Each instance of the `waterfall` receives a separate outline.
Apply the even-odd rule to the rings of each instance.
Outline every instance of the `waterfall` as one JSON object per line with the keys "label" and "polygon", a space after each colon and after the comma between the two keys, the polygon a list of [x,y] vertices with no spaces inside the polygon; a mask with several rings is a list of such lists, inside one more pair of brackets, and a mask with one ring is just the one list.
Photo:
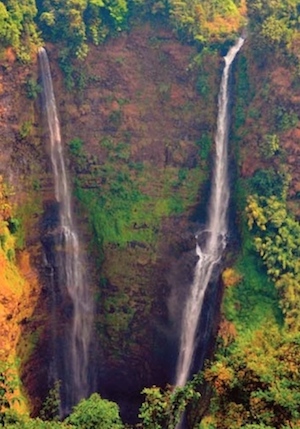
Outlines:
{"label": "waterfall", "polygon": [[205,293],[213,274],[217,268],[227,243],[227,212],[229,200],[228,167],[228,157],[227,150],[229,126],[229,98],[228,83],[231,65],[244,42],[244,38],[240,38],[235,45],[229,51],[224,59],[225,63],[221,81],[218,103],[218,110],[217,129],[215,139],[216,150],[213,183],[209,206],[208,220],[206,228],[196,237],[197,241],[196,252],[199,258],[195,270],[193,282],[183,310],[180,341],[179,354],[176,371],[176,386],[184,386],[189,376],[193,362],[195,350],[197,346],[197,329],[201,313]]}
{"label": "waterfall", "polygon": [[60,129],[48,57],[44,48],[40,48],[38,53],[40,65],[44,100],[50,138],[50,155],[54,178],[55,196],[59,209],[59,228],[57,248],[59,249],[56,256],[59,260],[57,265],[59,288],[62,296],[68,296],[72,304],[72,308],[70,325],[63,334],[63,340],[61,345],[60,356],[53,356],[58,362],[62,357],[63,363],[57,362],[56,367],[61,367],[56,372],[56,376],[62,382],[61,393],[61,414],[64,415],[69,412],[72,406],[90,393],[89,382],[89,357],[92,325],[93,321],[93,304],[92,297],[83,275],[83,263],[78,236],[72,213],[71,194],[69,186],[64,158]]}

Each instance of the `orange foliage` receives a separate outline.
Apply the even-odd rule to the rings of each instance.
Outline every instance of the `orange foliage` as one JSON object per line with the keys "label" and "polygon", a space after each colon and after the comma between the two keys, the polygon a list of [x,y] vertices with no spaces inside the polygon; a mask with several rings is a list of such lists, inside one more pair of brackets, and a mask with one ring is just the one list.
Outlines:
{"label": "orange foliage", "polygon": [[218,362],[211,368],[206,370],[205,373],[205,379],[210,382],[211,382],[215,389],[218,394],[221,395],[225,393],[228,389],[232,382],[234,378],[234,375],[231,368],[227,367],[223,362]]}
{"label": "orange foliage", "polygon": [[246,0],[241,0],[241,3],[238,9],[240,14],[244,17],[246,18],[247,14],[247,4]]}
{"label": "orange foliage", "polygon": [[0,346],[1,354],[0,359],[16,358],[16,347],[21,334],[21,328],[20,321],[31,316],[35,308],[38,297],[38,290],[37,277],[30,266],[28,253],[21,256],[21,270],[12,262],[7,259],[4,252],[0,249],[0,281],[1,285],[0,294]]}
{"label": "orange foliage", "polygon": [[237,14],[230,13],[225,16],[218,14],[214,16],[213,20],[206,20],[201,23],[207,31],[208,30],[209,34],[212,39],[218,39],[220,35],[228,34],[233,33],[233,34],[238,32],[243,24],[242,19],[246,18],[247,12],[246,0],[242,0],[239,8]]}
{"label": "orange foliage", "polygon": [[236,16],[224,17],[220,15],[216,15],[212,22],[207,21],[204,23],[205,27],[208,31],[212,40],[217,39],[218,39],[219,35],[222,34],[228,34],[232,33],[237,32],[240,27],[240,17]]}
{"label": "orange foliage", "polygon": [[195,7],[195,11],[197,19],[198,19],[200,23],[201,22],[204,20],[205,16],[205,12],[202,5],[201,4],[197,4]]}
{"label": "orange foliage", "polygon": [[236,271],[232,268],[227,268],[223,271],[222,275],[222,279],[224,283],[225,287],[229,287],[237,285],[242,279],[242,276]]}
{"label": "orange foliage", "polygon": [[219,413],[217,413],[218,419],[217,424],[217,428],[220,429],[240,429],[247,420],[247,417],[248,413],[243,407],[241,404],[237,404],[233,402],[229,402],[227,406],[227,411],[225,415],[219,415]]}
{"label": "orange foliage", "polygon": [[16,60],[16,54],[13,49],[12,47],[8,47],[5,51],[5,56],[7,60],[10,64],[14,63]]}
{"label": "orange foliage", "polygon": [[222,339],[225,347],[229,345],[232,341],[233,342],[237,334],[237,332],[235,326],[232,322],[230,322],[225,319],[221,321],[219,329],[219,335]]}
{"label": "orange foliage", "polygon": [[[21,322],[30,318],[34,312],[39,295],[38,279],[30,264],[29,256],[28,252],[21,252],[18,258],[20,262],[20,268],[13,262],[8,260],[4,252],[0,247],[0,282],[1,286],[0,291],[0,360],[9,363],[12,377],[17,379],[19,374],[18,363],[20,358],[23,365],[29,357],[32,349],[29,338],[24,336],[23,327]],[[12,397],[19,397],[21,402],[13,402],[12,406],[20,412],[28,412],[26,403],[18,387],[15,387]]]}

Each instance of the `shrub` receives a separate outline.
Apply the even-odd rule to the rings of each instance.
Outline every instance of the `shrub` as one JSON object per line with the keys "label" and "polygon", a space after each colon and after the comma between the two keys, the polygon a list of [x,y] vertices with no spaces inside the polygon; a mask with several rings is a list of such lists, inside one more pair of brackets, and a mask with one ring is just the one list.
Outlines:
{"label": "shrub", "polygon": [[93,393],[88,399],[82,400],[73,409],[72,414],[64,421],[69,425],[82,429],[121,429],[124,427],[120,418],[118,406],[113,402],[101,398],[99,394]]}
{"label": "shrub", "polygon": [[32,99],[36,99],[38,95],[41,91],[41,87],[38,83],[34,78],[29,78],[26,83],[25,86],[26,94],[27,98]]}
{"label": "shrub", "polygon": [[199,154],[202,160],[206,161],[208,159],[210,152],[212,144],[212,141],[210,137],[207,133],[204,133],[201,137],[197,142],[197,144],[199,147]]}
{"label": "shrub", "polygon": [[277,130],[280,131],[285,131],[289,129],[294,128],[297,124],[299,120],[298,116],[297,115],[294,111],[290,109],[286,109],[285,107],[279,106],[275,111],[275,125]]}
{"label": "shrub", "polygon": [[71,140],[69,144],[70,152],[71,150],[72,155],[77,156],[81,155],[82,152],[83,142],[80,138],[75,138]]}
{"label": "shrub", "polygon": [[249,179],[249,183],[251,192],[260,196],[268,197],[275,196],[279,198],[282,198],[285,192],[288,179],[284,173],[277,172],[272,168],[266,170],[262,169],[256,171],[252,178]]}
{"label": "shrub", "polygon": [[31,134],[32,125],[31,121],[27,120],[22,123],[19,131],[20,135],[21,138],[24,139],[29,136],[30,132]]}
{"label": "shrub", "polygon": [[264,138],[260,146],[260,150],[262,155],[267,158],[270,158],[275,155],[278,154],[280,147],[280,142],[278,136],[275,134],[267,134]]}

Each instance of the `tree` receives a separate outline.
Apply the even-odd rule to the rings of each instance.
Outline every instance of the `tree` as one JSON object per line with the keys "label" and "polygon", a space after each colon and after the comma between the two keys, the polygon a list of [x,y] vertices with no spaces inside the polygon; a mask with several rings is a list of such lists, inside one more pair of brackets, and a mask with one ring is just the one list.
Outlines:
{"label": "tree", "polygon": [[44,0],[41,5],[39,18],[40,26],[47,38],[48,36],[51,40],[56,41],[64,40],[68,47],[70,54],[79,58],[83,58],[87,55],[86,34],[86,28],[83,15],[87,7],[87,0],[67,0],[69,1],[59,0],[55,1],[51,0]]}
{"label": "tree", "polygon": [[82,59],[86,56],[88,51],[87,40],[89,39],[97,45],[105,40],[109,33],[113,33],[121,30],[125,28],[128,14],[128,6],[126,0],[58,0],[43,0],[40,9],[39,22],[45,36],[49,38],[53,41],[62,41],[64,42],[69,55]]}
{"label": "tree", "polygon": [[4,426],[5,418],[5,411],[10,408],[9,395],[13,393],[13,388],[9,385],[8,381],[7,372],[7,368],[2,368],[4,369],[0,369],[0,425]]}
{"label": "tree", "polygon": [[264,57],[268,57],[268,53],[272,55],[280,49],[284,51],[290,51],[290,42],[297,34],[299,26],[298,18],[299,14],[298,9],[298,2],[295,0],[247,0],[248,15],[250,22],[249,28],[250,28],[252,43],[256,53],[255,57],[258,61],[262,61],[259,55],[263,52]]}
{"label": "tree", "polygon": [[256,249],[259,253],[267,269],[268,274],[274,282],[280,294],[280,304],[285,316],[287,325],[292,329],[296,329],[300,324],[300,291],[299,287],[300,281],[300,223],[293,218],[287,211],[286,203],[273,196],[268,198],[253,196],[249,196],[246,210],[248,217],[248,223],[254,234],[254,244]]}
{"label": "tree", "polygon": [[43,403],[42,407],[40,411],[40,416],[43,420],[47,420],[55,421],[59,420],[60,400],[60,396],[59,392],[60,386],[60,381],[55,381],[53,386],[49,391],[48,395]]}
{"label": "tree", "polygon": [[39,38],[35,22],[35,18],[37,11],[35,0],[8,0],[0,3],[0,42],[4,45],[8,46],[9,45],[13,47],[21,61],[26,62],[30,60],[30,54],[32,46],[39,42]]}
{"label": "tree", "polygon": [[195,0],[188,0],[184,1],[176,0],[170,0],[169,5],[171,21],[177,30],[188,39],[194,39],[204,45],[212,42],[222,42],[233,34],[238,31],[244,20],[242,8],[238,6],[233,0],[204,0],[200,2]]}
{"label": "tree", "polygon": [[81,400],[78,405],[75,406],[70,416],[65,420],[65,424],[82,429],[122,429],[123,425],[119,415],[118,405],[113,402],[101,398],[99,394],[95,393],[87,399]]}
{"label": "tree", "polygon": [[196,387],[200,384],[201,375],[197,375],[183,387],[173,387],[169,386],[164,390],[155,386],[143,389],[142,393],[146,395],[145,400],[140,408],[139,417],[142,421],[142,425],[143,429],[174,429],[179,422],[182,415],[187,405],[193,403],[197,402],[200,397],[200,393],[196,391]]}
{"label": "tree", "polygon": [[261,30],[261,34],[266,41],[267,44],[275,47],[281,44],[286,44],[288,41],[290,32],[286,24],[283,20],[279,20],[273,15],[266,18],[266,19],[262,25]]}
{"label": "tree", "polygon": [[10,42],[10,28],[11,24],[10,21],[10,17],[6,7],[1,1],[0,4],[0,39],[1,41],[6,43]]}

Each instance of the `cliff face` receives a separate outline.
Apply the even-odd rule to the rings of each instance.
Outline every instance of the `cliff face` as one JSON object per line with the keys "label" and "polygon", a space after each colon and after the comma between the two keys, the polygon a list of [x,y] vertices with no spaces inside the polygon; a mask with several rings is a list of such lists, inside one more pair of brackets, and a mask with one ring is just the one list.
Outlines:
{"label": "cliff face", "polygon": [[[99,49],[91,48],[84,66],[78,71],[85,81],[81,92],[64,93],[61,80],[56,81],[56,90],[64,141],[69,144],[69,149],[75,193],[79,201],[77,207],[81,224],[87,223],[88,227],[84,233],[86,238],[93,235],[93,254],[95,264],[90,268],[97,301],[96,322],[97,353],[95,357],[99,391],[126,406],[140,401],[140,392],[143,386],[172,382],[176,354],[176,323],[181,311],[181,299],[191,278],[194,259],[194,247],[193,234],[197,228],[191,220],[201,196],[201,190],[208,178],[209,153],[215,124],[216,96],[218,85],[218,59],[213,56],[203,59],[201,66],[206,75],[204,96],[197,93],[197,66],[193,49],[177,42],[169,31],[145,26],[111,41]],[[173,318],[169,316],[168,304]]]}
{"label": "cliff face", "polygon": [[[58,51],[52,45],[48,48],[61,127],[70,176],[76,198],[74,208],[83,248],[88,255],[86,269],[96,300],[95,332],[93,342],[93,359],[96,370],[97,389],[106,396],[119,401],[130,419],[132,403],[140,403],[140,389],[147,385],[171,383],[175,364],[176,342],[176,323],[181,310],[181,300],[190,281],[195,260],[193,234],[197,228],[195,212],[202,197],[202,219],[205,215],[205,186],[208,180],[209,156],[215,124],[219,61],[214,54],[196,58],[194,49],[180,44],[169,31],[145,25],[108,42],[99,48],[92,47],[85,62],[72,65],[65,81],[57,65]],[[39,72],[37,62],[30,67],[18,65],[9,51],[1,72],[1,174],[14,190],[15,215],[22,223],[17,233],[16,268],[27,281],[23,294],[15,294],[10,305],[27,309],[28,316],[9,318],[18,333],[10,348],[22,361],[20,373],[35,413],[47,391],[46,379],[51,380],[51,285],[49,267],[57,219],[51,168],[49,160],[47,128],[40,97],[33,98]],[[69,317],[67,310],[61,308],[61,324]],[[23,360],[23,346],[31,349]],[[75,88],[68,92],[65,87],[75,82]],[[203,72],[202,81],[198,80],[199,67]]]}

